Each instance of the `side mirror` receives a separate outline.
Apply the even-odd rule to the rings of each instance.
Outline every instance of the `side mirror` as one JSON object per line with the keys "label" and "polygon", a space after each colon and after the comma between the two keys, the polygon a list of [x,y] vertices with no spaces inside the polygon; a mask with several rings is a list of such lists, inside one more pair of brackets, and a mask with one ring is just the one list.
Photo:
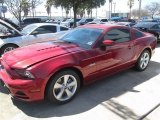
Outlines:
{"label": "side mirror", "polygon": [[115,44],[115,42],[111,40],[104,40],[103,43],[105,46],[111,46]]}
{"label": "side mirror", "polygon": [[38,31],[34,31],[33,30],[32,35],[36,35],[35,36],[40,33]]}

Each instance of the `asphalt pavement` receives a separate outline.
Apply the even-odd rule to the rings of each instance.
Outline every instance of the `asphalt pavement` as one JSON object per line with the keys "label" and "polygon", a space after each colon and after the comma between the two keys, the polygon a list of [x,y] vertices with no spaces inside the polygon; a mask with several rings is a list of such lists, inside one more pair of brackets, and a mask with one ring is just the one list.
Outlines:
{"label": "asphalt pavement", "polygon": [[110,77],[108,77],[101,81],[96,82],[88,86],[82,88],[76,97],[70,102],[64,105],[57,105],[49,103],[46,101],[29,103],[12,100],[8,94],[5,88],[0,87],[0,120],[35,120],[39,119],[46,120],[138,120],[142,119],[147,120],[160,120],[160,93],[159,95],[160,87],[160,45],[159,43],[156,49],[156,52],[152,58],[150,64],[147,69],[143,72],[138,72],[131,69],[121,72]]}

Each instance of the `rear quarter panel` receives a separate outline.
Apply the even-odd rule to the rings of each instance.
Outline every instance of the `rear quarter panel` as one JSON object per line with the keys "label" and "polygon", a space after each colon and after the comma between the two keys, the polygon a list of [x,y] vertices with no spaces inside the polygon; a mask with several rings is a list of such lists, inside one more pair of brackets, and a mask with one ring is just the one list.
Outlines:
{"label": "rear quarter panel", "polygon": [[151,34],[145,33],[144,32],[144,36],[136,39],[134,39],[135,51],[135,61],[138,59],[142,52],[146,49],[150,49],[151,51],[151,56],[152,56],[156,47],[157,43],[156,38],[155,40],[155,36],[154,38]]}

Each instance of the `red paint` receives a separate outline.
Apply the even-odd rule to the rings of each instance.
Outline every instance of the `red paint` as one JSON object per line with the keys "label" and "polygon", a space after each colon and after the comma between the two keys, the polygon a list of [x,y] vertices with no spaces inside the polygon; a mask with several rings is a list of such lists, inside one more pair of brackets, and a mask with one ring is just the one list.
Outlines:
{"label": "red paint", "polygon": [[[143,50],[147,48],[154,52],[156,45],[155,37],[144,33],[144,37],[135,39],[134,33],[134,29],[131,30],[131,41],[126,42],[122,43],[113,43],[108,40],[103,43],[107,45],[105,51],[97,47],[98,42],[104,35],[107,31],[113,28],[128,28],[126,27],[109,25],[111,26],[101,25],[85,25],[84,28],[95,28],[104,30],[103,34],[100,36],[92,47],[92,49],[85,49],[73,44],[63,43],[43,43],[32,45],[14,50],[5,54],[1,59],[1,63],[5,69],[1,69],[0,73],[0,77],[8,87],[12,95],[20,100],[29,101],[43,100],[46,86],[51,76],[54,76],[55,73],[65,68],[73,68],[78,70],[82,73],[83,77],[82,81],[84,85],[88,84],[103,77],[107,76],[128,68],[133,67],[137,60]],[[21,77],[16,73],[14,69],[25,69],[31,72],[35,76],[35,80],[27,80]],[[23,95],[16,95],[17,91],[25,93],[26,97],[25,99]]]}

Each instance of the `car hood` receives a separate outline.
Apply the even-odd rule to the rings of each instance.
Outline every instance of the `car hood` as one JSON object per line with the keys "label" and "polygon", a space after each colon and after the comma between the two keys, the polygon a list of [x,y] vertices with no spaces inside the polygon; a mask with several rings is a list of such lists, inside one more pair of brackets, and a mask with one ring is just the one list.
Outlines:
{"label": "car hood", "polygon": [[14,68],[20,68],[18,69],[26,68],[42,61],[52,58],[67,54],[78,51],[80,51],[83,49],[74,44],[62,42],[54,41],[55,42],[50,42],[40,43],[28,46],[11,51],[7,53],[2,56],[2,60],[3,60],[7,63],[9,67]]}

